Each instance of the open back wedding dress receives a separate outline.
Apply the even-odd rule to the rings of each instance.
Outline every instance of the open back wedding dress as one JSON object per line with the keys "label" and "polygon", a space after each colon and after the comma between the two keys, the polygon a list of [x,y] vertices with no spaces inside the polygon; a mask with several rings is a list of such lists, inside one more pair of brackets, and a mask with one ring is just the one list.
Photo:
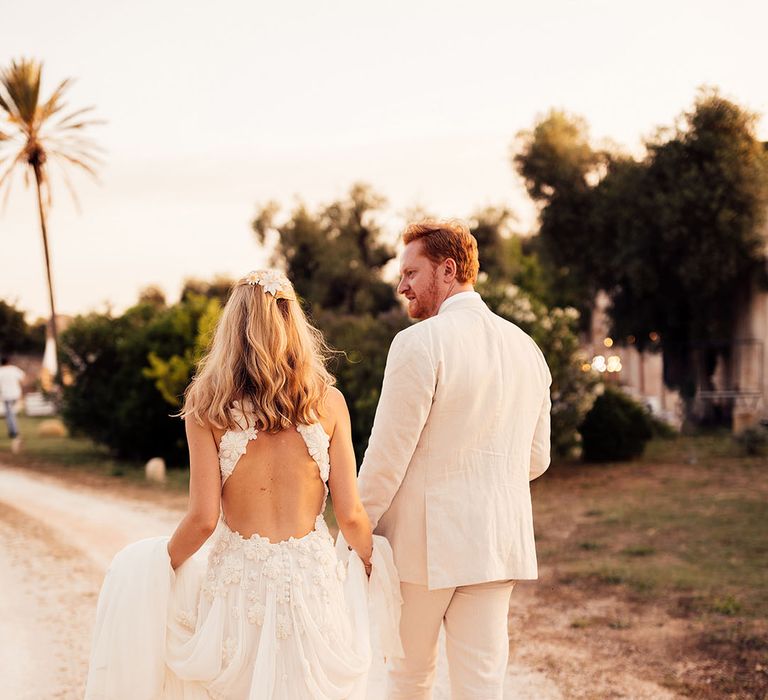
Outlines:
{"label": "open back wedding dress", "polygon": [[[370,592],[375,592],[376,602],[372,608],[384,638],[384,652],[398,653],[399,588],[389,548],[383,538],[376,537],[370,590],[360,560],[344,546],[336,549],[323,517],[330,469],[329,438],[320,423],[296,426],[318,470],[324,486],[323,508],[316,518],[314,528],[304,536],[274,543],[258,534],[245,538],[228,526],[222,514],[218,527],[203,549],[173,573],[167,556],[167,537],[139,541],[118,554],[109,569],[100,595],[86,699],[109,698],[196,700],[209,697],[215,700],[287,700],[364,698],[371,653],[368,612]],[[244,430],[227,430],[219,443],[222,489],[251,442],[259,437],[256,428],[246,419]]]}

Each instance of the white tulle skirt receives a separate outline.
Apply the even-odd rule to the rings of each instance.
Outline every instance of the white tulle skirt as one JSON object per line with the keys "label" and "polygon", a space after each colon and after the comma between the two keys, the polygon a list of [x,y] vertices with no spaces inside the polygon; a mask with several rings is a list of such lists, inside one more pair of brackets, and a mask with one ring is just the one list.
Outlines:
{"label": "white tulle skirt", "polygon": [[283,700],[365,698],[371,651],[370,613],[382,636],[373,644],[389,657],[402,654],[398,634],[400,598],[398,580],[387,541],[376,536],[371,582],[367,580],[361,562],[341,541],[336,549],[321,517],[307,536],[274,544],[256,535],[246,540],[222,523],[205,548],[174,572],[169,565],[166,537],[143,540],[123,549],[111,563],[100,594],[86,695],[86,700],[150,700],[154,699]]}

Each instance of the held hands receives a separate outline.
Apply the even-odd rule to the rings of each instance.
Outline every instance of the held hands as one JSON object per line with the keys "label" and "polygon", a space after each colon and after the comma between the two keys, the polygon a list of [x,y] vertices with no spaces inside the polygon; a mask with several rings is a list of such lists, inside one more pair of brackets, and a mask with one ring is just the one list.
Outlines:
{"label": "held hands", "polygon": [[[361,560],[363,564],[365,572],[369,579],[372,571],[372,564],[371,560],[372,554],[372,549],[371,552],[365,561],[361,556]],[[351,551],[354,549],[348,545],[348,550]]]}

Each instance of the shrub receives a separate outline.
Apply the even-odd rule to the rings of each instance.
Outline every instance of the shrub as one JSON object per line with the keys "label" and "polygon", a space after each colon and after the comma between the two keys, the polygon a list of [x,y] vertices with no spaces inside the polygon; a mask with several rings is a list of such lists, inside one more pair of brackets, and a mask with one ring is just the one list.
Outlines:
{"label": "shrub", "polygon": [[768,455],[768,428],[760,426],[754,426],[745,429],[733,438],[744,453],[749,456],[761,456]]}
{"label": "shrub", "polygon": [[18,309],[11,303],[0,299],[0,349],[4,354],[27,353],[42,353],[44,349],[46,340],[46,326],[44,321],[39,321],[33,325],[27,324],[24,312]]}
{"label": "shrub", "polygon": [[651,424],[652,434],[654,438],[659,438],[665,440],[673,439],[679,435],[678,431],[671,425],[664,420],[656,416],[652,413],[648,413]]}
{"label": "shrub", "polygon": [[630,460],[641,455],[647,442],[652,436],[652,424],[648,412],[640,405],[620,390],[608,386],[602,395],[598,397],[579,429],[582,437],[583,457],[586,461],[594,462]]}
{"label": "shrub", "polygon": [[[66,425],[72,432],[86,435],[98,443],[107,446],[116,457],[140,460],[160,456],[173,465],[185,465],[187,454],[183,422],[170,416],[179,406],[172,403],[172,392],[182,392],[187,378],[183,377],[176,382],[161,372],[161,358],[183,357],[194,346],[200,330],[201,320],[207,317],[208,305],[199,299],[188,299],[170,307],[143,302],[127,310],[122,316],[114,317],[109,314],[93,314],[77,317],[61,337],[61,365],[72,376],[73,382],[64,387],[62,412]],[[186,371],[191,372],[191,362]]]}

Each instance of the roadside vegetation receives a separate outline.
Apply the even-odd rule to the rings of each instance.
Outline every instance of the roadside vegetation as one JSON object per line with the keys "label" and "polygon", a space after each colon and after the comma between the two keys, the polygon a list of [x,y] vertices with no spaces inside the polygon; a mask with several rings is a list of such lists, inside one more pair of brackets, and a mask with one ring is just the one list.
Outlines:
{"label": "roadside vegetation", "polygon": [[[585,644],[596,635],[613,635],[617,646],[637,663],[638,676],[652,678],[681,694],[699,698],[763,698],[768,692],[768,595],[764,581],[768,563],[768,487],[765,457],[747,456],[727,433],[651,441],[643,459],[629,463],[555,465],[548,476],[534,483],[534,504],[544,597],[567,601],[573,610],[570,616],[571,633]],[[616,599],[618,607],[588,613],[591,603],[602,598]]]}

